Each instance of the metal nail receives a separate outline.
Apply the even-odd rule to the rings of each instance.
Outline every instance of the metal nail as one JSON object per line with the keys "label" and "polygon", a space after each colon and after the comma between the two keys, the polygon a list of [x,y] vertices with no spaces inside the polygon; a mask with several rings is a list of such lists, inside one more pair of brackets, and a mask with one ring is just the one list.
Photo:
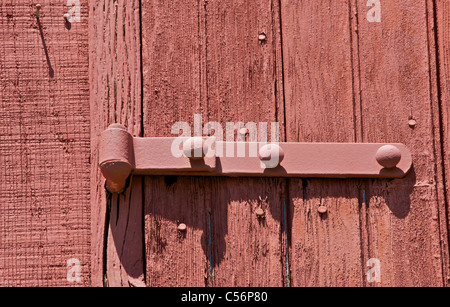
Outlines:
{"label": "metal nail", "polygon": [[186,224],[182,223],[180,223],[177,228],[179,230],[177,231],[184,232],[188,229],[187,228]]}
{"label": "metal nail", "polygon": [[41,4],[36,4],[36,18],[39,19],[39,12],[42,7]]}
{"label": "metal nail", "polygon": [[246,128],[241,128],[239,131],[240,134],[243,135],[248,135],[249,134],[249,130]]}
{"label": "metal nail", "polygon": [[263,209],[261,208],[257,208],[255,211],[256,216],[259,218],[263,218],[265,215],[265,213]]}
{"label": "metal nail", "polygon": [[318,207],[318,211],[320,214],[324,214],[327,213],[328,210],[326,206],[325,206],[322,205]]}
{"label": "metal nail", "polygon": [[70,19],[71,15],[69,13],[65,13],[64,16],[65,21],[70,23]]}
{"label": "metal nail", "polygon": [[267,39],[267,37],[265,33],[260,33],[258,36],[259,41],[262,42],[266,41]]}

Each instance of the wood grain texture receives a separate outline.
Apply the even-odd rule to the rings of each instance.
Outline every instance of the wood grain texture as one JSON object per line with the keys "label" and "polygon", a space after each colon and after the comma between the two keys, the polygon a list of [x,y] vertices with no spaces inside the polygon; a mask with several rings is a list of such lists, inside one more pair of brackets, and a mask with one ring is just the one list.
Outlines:
{"label": "wood grain texture", "polygon": [[442,128],[442,141],[444,149],[444,155],[443,160],[445,164],[446,176],[446,183],[447,190],[450,185],[449,181],[450,177],[450,98],[450,16],[448,13],[450,9],[450,3],[447,1],[437,0],[434,8],[436,15],[437,28],[435,30],[437,33],[437,40],[438,56],[437,60],[439,65],[439,74],[440,88],[439,92],[440,106]]}
{"label": "wood grain texture", "polygon": [[143,242],[143,207],[142,191],[143,177],[136,176],[130,179],[130,186],[125,193],[118,195],[117,194],[111,195],[107,203],[109,207],[107,212],[109,222],[107,235],[106,258],[106,268],[105,285],[115,287],[145,287],[144,257]]}
{"label": "wood grain texture", "polygon": [[[169,177],[145,177],[145,227],[147,266],[147,285],[152,287],[163,286],[192,286],[199,287],[208,285],[209,273],[208,238],[209,234],[208,227],[208,217],[210,213],[212,186],[209,178]],[[180,224],[185,224],[187,228],[184,232],[177,229]]]}
{"label": "wood grain texture", "polygon": [[[362,286],[364,275],[361,268],[361,257],[362,249],[361,234],[363,223],[360,219],[361,203],[360,183],[353,180],[310,180],[304,179],[302,188],[302,182],[298,180],[289,180],[289,193],[291,201],[290,213],[292,220],[290,261],[292,286],[314,287],[319,286],[331,287],[340,286]],[[326,207],[326,212],[322,213],[318,210]]]}
{"label": "wood grain texture", "polygon": [[[211,224],[212,242],[212,285],[220,287],[228,286],[237,287],[280,287],[285,285],[287,281],[286,265],[285,260],[286,252],[284,243],[283,220],[283,196],[282,192],[286,183],[284,179],[244,178],[230,180],[217,179],[212,200]],[[263,212],[263,216],[259,217],[257,212],[260,208]]]}
{"label": "wood grain texture", "polygon": [[350,29],[349,6],[348,1],[302,1],[288,0],[282,2],[284,72],[287,133],[287,141],[314,142],[355,142],[355,127],[353,97],[351,40]]}
{"label": "wood grain texture", "polygon": [[[90,226],[89,185],[89,127],[89,104],[87,26],[87,2],[82,0],[81,23],[74,23],[69,30],[65,25],[62,17],[67,8],[58,1],[43,0],[39,22],[35,15],[36,9],[30,2],[2,0],[0,6],[0,145],[0,286],[85,286],[90,284]],[[80,282],[69,283],[67,276],[71,267],[66,267],[69,259],[78,259],[81,266]]]}
{"label": "wood grain texture", "polygon": [[143,252],[142,213],[142,184],[135,180],[125,195],[113,197],[113,206],[108,210],[103,178],[98,167],[98,145],[100,133],[112,123],[123,123],[133,136],[142,136],[142,118],[140,36],[140,20],[139,1],[93,1],[89,3],[90,15],[89,47],[90,63],[89,67],[91,119],[91,193],[92,268],[92,286],[108,285],[113,286],[142,286],[145,280]]}
{"label": "wood grain texture", "polygon": [[142,43],[143,61],[144,125],[145,136],[171,136],[171,127],[177,121],[193,123],[194,113],[201,113],[201,101],[206,97],[201,97],[205,71],[205,49],[204,18],[204,11],[202,1],[149,1],[142,3]]}
{"label": "wood grain texture", "polygon": [[[202,88],[204,84],[205,43],[204,24],[204,10],[202,1],[150,1],[142,3],[142,40],[144,89],[143,118],[144,136],[151,137],[171,136],[171,126],[178,121],[183,121],[193,125],[194,113],[201,113]],[[145,238],[147,266],[147,286],[206,286],[208,282],[207,270],[208,266],[205,246],[207,229],[206,219],[209,203],[204,200],[210,186],[203,180],[201,185],[193,178],[183,179],[179,188],[177,177],[145,178]],[[184,239],[177,229],[178,223],[185,223],[187,227]],[[200,190],[194,202],[191,189]]]}
{"label": "wood grain texture", "polygon": [[436,97],[437,101],[434,105],[438,107],[437,109],[440,126],[437,131],[441,144],[441,153],[440,158],[442,165],[440,181],[438,183],[438,191],[442,191],[440,195],[440,201],[445,204],[444,209],[440,211],[441,226],[447,223],[446,230],[440,231],[446,235],[441,240],[444,252],[443,263],[443,270],[446,275],[444,279],[447,285],[450,280],[449,253],[448,235],[449,223],[448,216],[450,193],[450,111],[450,17],[449,13],[450,5],[449,1],[433,1],[433,4],[428,6],[433,10],[431,16],[433,16],[432,25],[428,27],[433,30],[435,44],[430,46],[432,55],[436,50],[436,69],[435,73],[437,82],[436,87]]}
{"label": "wood grain texture", "polygon": [[[284,115],[280,23],[280,10],[278,1],[240,1],[209,1],[206,7],[207,59],[207,91],[206,110],[208,120],[217,121],[224,127],[226,122],[262,123],[280,122],[280,139],[284,140]],[[216,182],[211,215],[213,238],[213,255],[214,279],[212,285],[217,286],[281,286],[286,283],[287,275],[284,269],[284,240],[281,197],[278,193],[285,182],[274,179],[228,179],[222,178]],[[265,212],[265,222],[259,222],[255,217],[255,208],[262,199],[263,203],[259,204]],[[266,37],[262,41],[260,35]]]}
{"label": "wood grain texture", "polygon": [[[144,136],[170,136],[170,128],[177,121],[185,121],[193,128],[194,113],[203,115],[203,125],[208,121],[218,122],[225,129],[225,122],[275,122],[282,109],[282,96],[279,24],[279,12],[274,2],[256,3],[246,1],[222,2],[217,1],[173,2],[154,1],[143,3],[143,60],[144,88]],[[254,202],[257,195],[263,197],[270,190],[277,191],[278,181],[271,179],[257,181],[250,180],[253,189],[247,193],[242,180],[221,178],[222,179],[168,178],[147,178],[145,192],[147,271],[147,284],[181,286],[202,285],[215,286],[238,285],[283,285],[281,246],[280,200],[270,196],[272,211],[267,212],[268,225],[257,224],[254,219]],[[181,241],[175,226],[186,219],[187,230],[185,238]],[[242,245],[235,245],[236,240],[253,243],[258,250],[242,249]],[[261,42],[257,36],[264,32],[268,39]],[[262,227],[268,236],[259,237]],[[232,190],[244,192],[240,198]],[[199,199],[192,198],[194,191],[199,195]]]}
{"label": "wood grain texture", "polygon": [[[349,1],[282,1],[282,20],[287,137],[287,141],[308,142],[356,142],[358,137],[356,116],[357,108],[353,95],[354,81],[352,43]],[[290,200],[290,260],[292,286],[354,286],[363,284],[362,263],[362,246],[360,214],[361,206],[360,180],[290,179],[288,189]],[[326,206],[328,211],[325,215],[318,212],[318,206]]]}
{"label": "wood grain texture", "polygon": [[[358,33],[361,87],[361,98],[363,142],[401,142],[408,146],[413,154],[414,169],[405,179],[389,181],[376,180],[367,184],[366,189],[367,207],[366,211],[367,247],[365,251],[365,259],[376,258],[381,261],[381,282],[367,284],[371,286],[443,286],[442,256],[439,212],[445,211],[443,202],[439,202],[437,188],[436,158],[440,154],[437,150],[434,130],[436,126],[433,111],[433,86],[431,70],[433,65],[429,50],[429,31],[428,14],[427,1],[383,1],[381,23],[370,23],[366,18],[367,7],[358,4]],[[411,116],[418,123],[413,129],[407,124]]]}
{"label": "wood grain texture", "polygon": [[[151,1],[81,1],[81,22],[65,23],[62,15],[68,11],[63,0],[42,0],[39,21],[34,4],[16,0],[0,0],[0,259],[0,286],[446,286],[449,282],[450,116],[450,3],[445,0],[381,0],[381,22],[369,22],[367,0],[289,0],[247,1],[243,0]],[[130,178],[127,190],[121,195],[107,195],[98,166],[98,135],[111,123],[123,123],[134,136],[171,136],[171,126],[177,121],[187,122],[195,133],[206,133],[194,128],[194,113],[225,127],[227,122],[280,122],[280,141],[321,142],[402,142],[413,151],[414,170],[401,180],[337,179],[216,178],[164,176]],[[67,279],[69,259],[81,261],[81,281],[72,283]],[[381,282],[367,280],[369,259],[380,259]],[[408,125],[411,118],[417,122],[415,128]]]}

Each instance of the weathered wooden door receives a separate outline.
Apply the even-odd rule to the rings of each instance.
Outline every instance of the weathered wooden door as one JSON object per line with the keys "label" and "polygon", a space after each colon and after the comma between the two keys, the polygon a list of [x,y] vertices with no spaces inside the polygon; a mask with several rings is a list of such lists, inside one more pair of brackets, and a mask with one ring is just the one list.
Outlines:
{"label": "weathered wooden door", "polygon": [[[174,286],[445,286],[449,279],[448,218],[449,141],[450,9],[448,1],[440,0],[193,0],[41,1],[40,18],[35,17],[35,4],[12,0],[0,0],[0,105],[0,285]],[[354,179],[216,178],[177,176],[132,176],[126,191],[120,195],[108,195],[98,165],[98,135],[112,123],[123,123],[134,136],[153,137],[173,136],[170,129],[177,122],[185,122],[193,128],[198,117],[225,127],[228,122],[280,123],[280,142],[342,142],[405,143],[413,153],[414,170],[405,178],[393,180]],[[80,20],[63,21],[69,5],[80,9]],[[72,279],[72,265],[81,265],[81,272]]]}

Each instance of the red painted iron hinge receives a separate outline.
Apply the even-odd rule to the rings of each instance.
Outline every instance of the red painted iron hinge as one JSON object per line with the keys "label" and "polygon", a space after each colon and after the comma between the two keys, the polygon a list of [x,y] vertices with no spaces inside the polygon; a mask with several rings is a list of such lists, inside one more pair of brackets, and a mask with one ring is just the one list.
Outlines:
{"label": "red painted iron hinge", "polygon": [[106,180],[107,189],[113,193],[121,193],[130,174],[141,175],[168,175],[213,176],[303,177],[346,178],[403,178],[412,167],[412,157],[410,151],[402,144],[352,143],[269,143],[247,142],[227,142],[217,141],[212,137],[200,137],[184,138],[180,137],[164,138],[142,138],[134,137],[126,131],[123,125],[113,124],[101,134],[99,160],[101,170]]}

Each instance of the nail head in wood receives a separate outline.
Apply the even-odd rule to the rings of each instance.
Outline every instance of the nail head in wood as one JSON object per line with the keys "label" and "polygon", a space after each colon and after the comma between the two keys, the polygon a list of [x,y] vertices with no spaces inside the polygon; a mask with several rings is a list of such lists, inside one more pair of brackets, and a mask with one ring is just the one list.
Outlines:
{"label": "nail head in wood", "polygon": [[177,231],[184,232],[187,230],[187,225],[183,223],[180,223],[177,228],[179,230]]}
{"label": "nail head in wood", "polygon": [[267,37],[265,33],[260,33],[258,36],[259,41],[262,42],[266,41],[267,39]]}
{"label": "nail head in wood", "polygon": [[417,124],[416,120],[412,119],[411,118],[408,122],[409,127],[411,128],[415,128]]}
{"label": "nail head in wood", "polygon": [[239,132],[241,135],[245,135],[249,134],[249,130],[246,128],[241,128],[239,131]]}
{"label": "nail head in wood", "polygon": [[36,4],[35,8],[36,6],[36,18],[40,19],[39,18],[39,12],[42,7],[41,4]]}
{"label": "nail head in wood", "polygon": [[257,208],[255,211],[256,216],[259,218],[263,218],[265,215],[265,213],[263,209],[261,208]]}
{"label": "nail head in wood", "polygon": [[328,210],[326,206],[319,206],[318,208],[318,212],[321,214],[323,214],[327,213]]}

